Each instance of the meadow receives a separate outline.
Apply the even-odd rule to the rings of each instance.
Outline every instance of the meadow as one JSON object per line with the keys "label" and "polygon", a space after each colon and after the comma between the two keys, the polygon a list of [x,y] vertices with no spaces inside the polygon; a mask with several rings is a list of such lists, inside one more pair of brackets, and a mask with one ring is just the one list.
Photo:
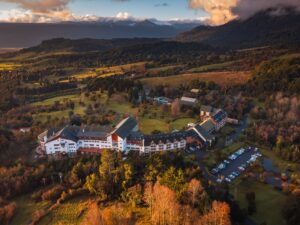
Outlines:
{"label": "meadow", "polygon": [[251,217],[257,224],[261,224],[265,223],[269,225],[280,225],[285,224],[282,216],[281,209],[286,197],[283,193],[275,189],[269,185],[260,183],[253,181],[246,180],[246,181],[235,182],[233,186],[230,187],[230,191],[232,195],[236,198],[242,209],[247,209],[247,201],[245,197],[247,192],[255,192],[256,199],[255,199],[257,210]]}
{"label": "meadow", "polygon": [[181,85],[188,84],[196,80],[204,81],[209,82],[207,81],[212,81],[222,86],[230,86],[238,84],[242,84],[246,82],[250,79],[251,73],[249,72],[208,72],[206,73],[188,73],[184,74],[165,77],[159,77],[145,78],[141,79],[141,82],[146,85],[151,86],[155,86],[164,85],[172,87],[177,87]]}

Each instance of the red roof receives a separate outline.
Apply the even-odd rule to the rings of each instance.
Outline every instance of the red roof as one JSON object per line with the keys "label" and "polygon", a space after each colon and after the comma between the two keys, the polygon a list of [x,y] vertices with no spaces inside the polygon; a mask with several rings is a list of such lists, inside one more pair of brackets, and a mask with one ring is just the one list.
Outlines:
{"label": "red roof", "polygon": [[101,154],[102,150],[103,149],[95,148],[81,148],[80,147],[79,152],[86,153],[96,153]]}

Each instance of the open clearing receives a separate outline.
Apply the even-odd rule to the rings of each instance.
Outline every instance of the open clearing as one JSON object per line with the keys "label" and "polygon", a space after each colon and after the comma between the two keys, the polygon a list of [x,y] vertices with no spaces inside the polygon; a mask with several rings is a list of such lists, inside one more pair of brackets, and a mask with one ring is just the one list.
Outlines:
{"label": "open clearing", "polygon": [[64,203],[63,203],[56,208],[43,218],[42,219],[38,224],[41,225],[57,225],[61,224],[68,225],[73,225],[80,224],[83,218],[90,203],[90,198],[85,196],[81,196],[83,197],[78,197]]}
{"label": "open clearing", "polygon": [[15,201],[17,205],[17,212],[15,216],[13,218],[10,224],[13,225],[22,225],[29,224],[30,220],[31,220],[32,216],[36,211],[47,208],[49,205],[50,207],[50,202],[46,201],[42,201],[37,203],[33,200],[30,197],[30,195],[26,195],[16,199]]}
{"label": "open clearing", "polygon": [[195,80],[206,81],[212,81],[222,86],[241,84],[245,83],[249,80],[251,76],[250,72],[244,71],[246,72],[217,72],[197,73],[193,73],[163,77],[159,77],[145,78],[141,79],[141,82],[149,86],[155,86],[164,85],[173,87],[177,87],[183,84],[188,84]]}
{"label": "open clearing", "polygon": [[261,224],[264,222],[269,225],[280,225],[285,224],[281,212],[281,208],[286,198],[284,194],[276,190],[272,187],[268,185],[259,183],[254,181],[241,181],[240,183],[236,183],[235,186],[231,187],[231,192],[236,198],[242,208],[247,209],[247,202],[245,196],[246,193],[251,191],[255,192],[256,198],[255,203],[256,201],[257,212],[251,217],[257,224]]}

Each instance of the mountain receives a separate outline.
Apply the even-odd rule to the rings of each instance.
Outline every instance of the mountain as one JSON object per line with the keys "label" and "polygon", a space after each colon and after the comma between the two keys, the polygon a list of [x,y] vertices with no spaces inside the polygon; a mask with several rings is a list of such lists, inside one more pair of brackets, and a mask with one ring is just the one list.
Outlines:
{"label": "mountain", "polygon": [[177,36],[177,40],[188,42],[202,42],[217,47],[231,48],[235,49],[242,48],[248,48],[269,45],[282,45],[280,44],[289,45],[300,45],[300,14],[294,10],[290,9],[285,9],[285,13],[279,15],[275,14],[276,10],[274,9],[268,9],[268,10],[260,12],[245,20],[235,20],[220,26],[210,27],[212,26],[199,26],[190,31],[181,34]]}
{"label": "mountain", "polygon": [[140,21],[132,20],[102,20],[104,21],[83,22],[47,23],[0,23],[0,48],[21,48],[34,46],[39,44],[44,40],[56,38],[81,39],[84,38],[101,39],[124,38],[172,38],[180,33],[191,29],[197,26],[196,22],[183,23],[185,24],[177,23],[162,23],[158,21],[144,20]]}
{"label": "mountain", "polygon": [[124,47],[128,47],[136,45],[140,45],[153,43],[157,43],[162,41],[162,39],[146,38],[142,38],[120,39],[90,39],[90,38],[71,40],[73,39],[59,38],[42,41],[42,43],[36,46],[28,48],[25,48],[14,54],[26,53],[31,52],[37,53],[70,52],[76,52],[80,53],[85,52],[97,52],[106,51],[111,49]]}

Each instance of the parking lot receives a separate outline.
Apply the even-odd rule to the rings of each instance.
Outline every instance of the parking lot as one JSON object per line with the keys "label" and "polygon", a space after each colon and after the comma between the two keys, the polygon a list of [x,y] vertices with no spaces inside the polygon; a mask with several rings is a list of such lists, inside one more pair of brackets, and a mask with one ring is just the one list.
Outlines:
{"label": "parking lot", "polygon": [[262,156],[258,149],[254,147],[250,146],[249,147],[241,148],[236,151],[236,152],[232,154],[226,159],[211,170],[211,172],[215,177],[217,182],[220,183],[224,181],[228,182],[229,183],[242,174],[251,164],[257,160]]}

